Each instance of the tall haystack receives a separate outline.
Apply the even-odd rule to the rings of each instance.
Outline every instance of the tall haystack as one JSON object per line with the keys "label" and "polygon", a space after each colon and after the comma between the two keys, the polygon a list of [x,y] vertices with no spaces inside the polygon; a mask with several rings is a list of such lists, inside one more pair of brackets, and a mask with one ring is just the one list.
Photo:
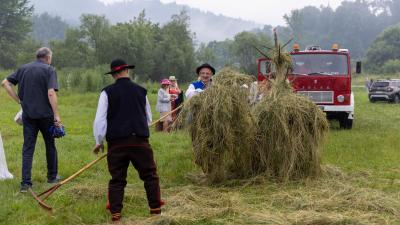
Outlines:
{"label": "tall haystack", "polygon": [[276,33],[275,34],[275,47],[269,56],[275,65],[276,71],[276,79],[270,81],[269,88],[265,91],[263,99],[255,106],[253,113],[257,120],[258,131],[257,142],[259,158],[267,173],[271,176],[281,181],[318,176],[321,172],[320,161],[320,147],[324,137],[328,129],[328,123],[324,114],[312,101],[307,98],[294,93],[287,78],[287,74],[290,68],[291,60],[289,53],[284,53],[281,47],[278,43]]}
{"label": "tall haystack", "polygon": [[255,122],[248,104],[248,89],[242,86],[245,84],[248,85],[253,82],[250,76],[239,74],[233,70],[229,69],[225,69],[213,78],[213,84],[207,90],[187,101],[178,118],[178,123],[186,123],[191,134],[194,154],[196,164],[200,166],[211,182],[219,182],[229,178],[235,178],[248,177],[252,175],[252,165],[253,157],[256,155],[254,146],[256,133]]}
{"label": "tall haystack", "polygon": [[312,102],[306,98],[295,94],[286,78],[291,63],[289,54],[283,52],[276,39],[276,46],[269,56],[275,65],[276,71],[275,80],[269,81],[268,87],[263,94],[263,99],[254,106],[250,105],[248,87],[253,83],[253,78],[230,69],[225,69],[215,76],[212,85],[203,92],[186,102],[178,119],[178,124],[187,125],[192,138],[195,163],[200,166],[211,182],[220,182],[230,178],[246,178],[261,174],[265,174],[280,181],[318,176],[321,172],[320,161],[320,146],[328,127],[328,123],[323,112]]}

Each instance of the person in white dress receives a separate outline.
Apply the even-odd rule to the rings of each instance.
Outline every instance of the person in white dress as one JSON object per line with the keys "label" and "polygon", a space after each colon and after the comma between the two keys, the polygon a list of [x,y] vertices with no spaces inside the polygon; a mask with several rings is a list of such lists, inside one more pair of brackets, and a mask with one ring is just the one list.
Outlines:
{"label": "person in white dress", "polygon": [[13,176],[8,170],[7,164],[5,156],[4,148],[2,140],[1,133],[0,134],[0,180],[11,179],[13,178]]}

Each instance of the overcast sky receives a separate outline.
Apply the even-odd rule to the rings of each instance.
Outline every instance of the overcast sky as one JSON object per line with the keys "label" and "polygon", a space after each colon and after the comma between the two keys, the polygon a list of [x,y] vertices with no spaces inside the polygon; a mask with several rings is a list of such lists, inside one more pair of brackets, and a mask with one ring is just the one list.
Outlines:
{"label": "overcast sky", "polygon": [[[255,21],[263,24],[280,25],[284,25],[284,22],[282,18],[284,14],[290,13],[291,10],[301,8],[308,5],[319,6],[323,5],[325,6],[329,4],[331,7],[336,8],[344,0],[160,0],[164,3],[176,2],[178,4],[183,4],[200,9],[204,11],[210,11],[217,14],[221,14],[232,17]],[[107,3],[111,3],[117,1],[124,1],[122,0],[99,0]]]}

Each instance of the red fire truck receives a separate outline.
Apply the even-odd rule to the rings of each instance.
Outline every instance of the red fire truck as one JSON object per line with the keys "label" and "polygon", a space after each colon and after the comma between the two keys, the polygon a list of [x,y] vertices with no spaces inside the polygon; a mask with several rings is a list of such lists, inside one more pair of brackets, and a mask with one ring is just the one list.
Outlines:
{"label": "red fire truck", "polygon": [[[292,61],[292,69],[288,77],[294,89],[297,93],[308,97],[318,105],[326,114],[328,119],[334,119],[338,120],[341,128],[348,129],[352,128],[354,117],[354,96],[351,89],[351,63],[349,51],[346,49],[339,49],[337,44],[334,44],[331,50],[323,50],[318,46],[312,46],[308,47],[303,51],[300,50],[299,45],[295,44],[291,53]],[[268,79],[273,69],[269,59],[262,58],[258,60],[258,81]],[[357,61],[357,73],[361,73],[361,63]]]}

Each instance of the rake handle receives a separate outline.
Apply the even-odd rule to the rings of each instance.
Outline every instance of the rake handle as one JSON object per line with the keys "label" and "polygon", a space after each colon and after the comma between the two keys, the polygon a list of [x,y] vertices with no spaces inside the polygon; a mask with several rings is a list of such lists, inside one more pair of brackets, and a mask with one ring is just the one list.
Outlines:
{"label": "rake handle", "polygon": [[42,199],[43,201],[47,199],[50,195],[60,187],[61,187],[61,184],[59,183],[57,184],[48,190],[50,191],[46,192],[48,193],[44,195]]}
{"label": "rake handle", "polygon": [[156,124],[162,120],[178,110],[183,107],[183,104],[179,106],[173,110],[169,112],[165,115],[161,117],[157,120],[150,124],[150,126],[152,126]]}
{"label": "rake handle", "polygon": [[78,171],[66,179],[60,182],[60,185],[62,185],[68,182],[73,179],[80,174],[91,167],[99,161],[106,157],[107,155],[107,153],[104,153],[104,154],[95,160],[88,164]]}
{"label": "rake handle", "polygon": [[104,154],[95,160],[90,163],[86,165],[78,171],[69,177],[56,184],[52,187],[38,195],[39,197],[45,194],[47,195],[43,198],[45,199],[50,195],[57,189],[64,184],[68,182],[73,179],[79,175],[83,172],[91,167],[99,161],[106,157],[107,155],[107,153]]}
{"label": "rake handle", "polygon": [[53,189],[56,185],[44,191],[38,195],[37,196],[39,197],[47,193]]}

